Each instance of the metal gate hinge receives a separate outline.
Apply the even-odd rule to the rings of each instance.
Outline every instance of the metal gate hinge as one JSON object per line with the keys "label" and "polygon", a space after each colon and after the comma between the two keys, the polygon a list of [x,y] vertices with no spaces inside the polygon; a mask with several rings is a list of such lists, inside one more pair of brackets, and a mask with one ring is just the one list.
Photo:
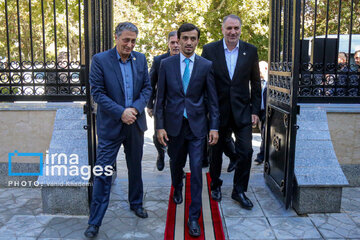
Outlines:
{"label": "metal gate hinge", "polygon": [[281,181],[280,190],[282,192],[284,192],[285,186],[284,182],[285,184],[284,180]]}
{"label": "metal gate hinge", "polygon": [[270,164],[267,162],[265,162],[264,167],[264,172],[269,175],[270,175]]}
{"label": "metal gate hinge", "polygon": [[88,105],[89,104],[85,104],[83,108],[83,110],[84,112],[82,113],[87,114],[90,110],[90,114],[94,109],[94,107],[90,105],[90,109]]}
{"label": "metal gate hinge", "polygon": [[87,114],[88,110],[88,107],[86,103],[83,107],[83,113],[86,114]]}

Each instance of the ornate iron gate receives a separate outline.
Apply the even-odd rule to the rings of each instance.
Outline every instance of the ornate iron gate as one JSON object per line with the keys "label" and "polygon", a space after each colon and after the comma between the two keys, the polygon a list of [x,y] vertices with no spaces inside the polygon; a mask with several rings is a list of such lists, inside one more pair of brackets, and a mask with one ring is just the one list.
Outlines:
{"label": "ornate iron gate", "polygon": [[[86,104],[84,107],[84,111],[87,115],[87,124],[85,127],[88,132],[89,165],[94,166],[96,159],[96,147],[97,143],[96,138],[96,116],[95,109],[96,107],[90,93],[89,76],[91,59],[94,54],[107,50],[113,47],[113,29],[112,0],[85,0],[85,30],[87,33],[85,36],[88,46],[86,53],[86,68],[87,78]],[[89,205],[91,202],[92,190],[93,176],[91,176],[88,194],[89,194]]]}
{"label": "ornate iron gate", "polygon": [[[112,0],[43,0],[39,1],[29,0],[15,1],[5,0],[0,6],[3,18],[0,18],[0,29],[3,34],[0,37],[0,64],[0,101],[60,101],[64,102],[75,101],[87,101],[83,111],[87,116],[87,124],[83,128],[88,131],[88,151],[89,165],[93,166],[96,158],[96,135],[94,105],[90,93],[89,77],[91,58],[96,53],[107,50],[113,46],[112,13]],[[91,199],[91,183],[89,189],[89,199]]]}
{"label": "ornate iron gate", "polygon": [[302,4],[300,17],[301,21],[300,31],[301,67],[301,78],[299,84],[299,94],[298,99],[299,103],[360,103],[360,64],[354,59],[360,56],[360,17],[359,19],[360,7],[360,0],[336,0],[332,1],[326,0],[302,0]]}
{"label": "ornate iron gate", "polygon": [[266,126],[265,139],[266,143],[265,152],[265,157],[264,174],[266,182],[271,189],[284,200],[287,208],[291,205],[292,188],[294,177],[294,157],[295,151],[296,129],[297,97],[299,74],[299,24],[300,20],[299,16],[301,4],[299,0],[272,0],[270,4],[270,32],[269,55],[269,76],[268,81]]}
{"label": "ornate iron gate", "polygon": [[360,103],[360,64],[355,59],[360,53],[360,20],[357,16],[359,11],[359,0],[346,1],[342,0],[331,1],[327,0],[271,0],[270,9],[270,29],[269,60],[270,66],[267,97],[268,98],[265,140],[266,141],[264,175],[267,183],[273,191],[283,199],[287,207],[291,205],[292,185],[294,181],[294,167],[296,132],[296,115],[299,111],[297,103]]}
{"label": "ornate iron gate", "polygon": [[30,1],[13,1],[5,0],[1,6],[1,11],[4,17],[0,19],[1,23],[0,52],[0,101],[64,101],[83,101],[86,97],[86,79],[84,49],[86,49],[84,42],[83,15],[83,5],[81,0],[75,1]]}

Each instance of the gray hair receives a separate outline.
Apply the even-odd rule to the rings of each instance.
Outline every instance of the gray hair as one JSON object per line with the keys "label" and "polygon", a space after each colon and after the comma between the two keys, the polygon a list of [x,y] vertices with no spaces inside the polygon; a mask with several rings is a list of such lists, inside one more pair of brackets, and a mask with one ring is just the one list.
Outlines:
{"label": "gray hair", "polygon": [[171,37],[176,36],[177,36],[177,31],[173,31],[168,34],[168,39],[167,40],[169,41]]}
{"label": "gray hair", "polygon": [[222,26],[224,27],[224,25],[227,19],[230,18],[238,20],[240,23],[240,28],[242,26],[242,22],[239,16],[232,14],[225,16],[223,20]]}
{"label": "gray hair", "polygon": [[138,29],[133,23],[127,22],[122,22],[120,23],[116,26],[115,33],[118,38],[122,33],[125,30],[133,32],[135,32],[137,36],[138,34]]}

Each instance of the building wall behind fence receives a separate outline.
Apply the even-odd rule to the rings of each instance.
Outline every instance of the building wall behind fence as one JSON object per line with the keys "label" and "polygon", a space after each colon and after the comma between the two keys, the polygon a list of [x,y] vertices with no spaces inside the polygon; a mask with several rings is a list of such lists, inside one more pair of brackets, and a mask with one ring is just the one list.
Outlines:
{"label": "building wall behind fence", "polygon": [[337,158],[350,184],[354,186],[360,186],[360,119],[360,113],[346,113],[342,112],[337,113],[333,112],[328,112],[327,115],[330,132],[332,141]]}
{"label": "building wall behind fence", "polygon": [[[0,139],[0,162],[8,162],[8,153],[16,151],[27,153],[45,153],[49,146],[52,135],[54,122],[56,111],[0,111],[0,135],[2,136]],[[33,159],[29,157],[23,160],[15,157],[13,161],[17,162],[36,163],[37,159]]]}

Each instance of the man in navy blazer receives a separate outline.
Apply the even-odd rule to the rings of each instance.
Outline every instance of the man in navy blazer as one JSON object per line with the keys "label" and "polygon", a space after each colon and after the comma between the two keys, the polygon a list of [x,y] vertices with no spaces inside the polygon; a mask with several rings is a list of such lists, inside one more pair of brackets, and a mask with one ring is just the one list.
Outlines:
{"label": "man in navy blazer", "polygon": [[[149,101],[147,105],[147,111],[150,117],[152,117],[154,113],[153,114],[154,105],[156,97],[157,86],[159,73],[160,64],[161,60],[162,60],[168,57],[176,55],[180,53],[177,35],[177,31],[173,31],[168,34],[168,40],[167,38],[168,46],[168,52],[159,56],[155,56],[149,73],[152,89],[152,93]],[[161,145],[157,139],[156,130],[153,136],[153,141],[158,153],[156,164],[158,170],[161,171],[163,170],[165,165],[164,161],[166,149]]]}
{"label": "man in navy blazer", "polygon": [[[189,154],[191,174],[191,203],[189,209],[189,217],[188,221],[189,233],[192,236],[200,236],[201,232],[198,222],[200,215],[202,202],[201,198],[202,186],[202,161],[204,157],[205,137],[209,132],[209,141],[210,145],[216,144],[218,137],[219,114],[218,109],[218,103],[213,74],[212,63],[209,61],[195,54],[195,49],[199,41],[200,31],[194,24],[184,23],[178,30],[178,36],[180,47],[180,54],[162,60],[160,65],[156,104],[155,109],[156,125],[158,140],[164,146],[168,145],[168,153],[170,157],[170,163],[172,183],[174,190],[173,201],[177,204],[181,204],[183,200],[182,197],[182,170],[184,163],[183,151],[185,151]],[[204,99],[205,95],[207,96],[207,105],[206,107]],[[206,108],[209,114],[209,126],[208,124]]]}
{"label": "man in navy blazer", "polygon": [[[138,217],[145,218],[148,216],[146,211],[143,207],[143,185],[141,173],[141,163],[143,151],[144,137],[144,133],[147,129],[146,120],[144,109],[149,99],[151,92],[146,59],[143,54],[133,51],[136,41],[138,30],[134,24],[127,22],[123,22],[118,25],[115,31],[116,47],[107,51],[94,55],[92,60],[90,76],[91,92],[94,101],[98,104],[97,113],[97,129],[98,143],[95,167],[100,166],[104,169],[107,166],[113,166],[121,144],[124,146],[128,171],[129,192],[128,197],[130,208]],[[112,176],[103,175],[94,177],[93,192],[88,227],[84,234],[89,238],[97,237],[96,236],[109,203],[110,190],[112,181]]]}

